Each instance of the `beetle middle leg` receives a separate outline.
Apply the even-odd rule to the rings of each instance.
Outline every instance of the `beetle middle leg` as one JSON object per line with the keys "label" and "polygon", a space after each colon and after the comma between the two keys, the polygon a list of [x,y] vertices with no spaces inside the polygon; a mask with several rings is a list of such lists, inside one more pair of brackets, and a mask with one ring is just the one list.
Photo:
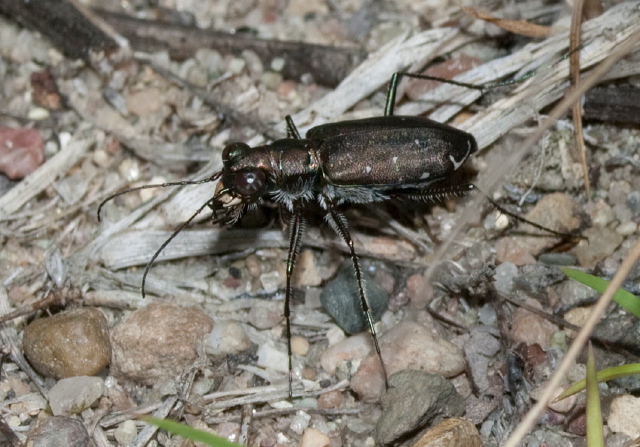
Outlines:
{"label": "beetle middle leg", "polygon": [[406,72],[395,72],[390,80],[385,105],[384,116],[392,116],[394,111],[396,99],[397,89],[400,81],[402,77],[408,77],[418,79],[436,81],[482,91],[483,91],[494,86],[485,86],[455,81],[427,75],[417,74]]}

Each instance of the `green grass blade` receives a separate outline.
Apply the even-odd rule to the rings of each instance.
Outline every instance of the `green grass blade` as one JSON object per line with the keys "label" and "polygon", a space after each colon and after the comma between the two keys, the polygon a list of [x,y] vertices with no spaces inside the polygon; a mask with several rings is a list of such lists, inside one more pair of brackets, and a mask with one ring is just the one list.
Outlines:
{"label": "green grass blade", "polygon": [[238,444],[229,441],[225,439],[207,432],[202,431],[181,423],[164,419],[159,419],[151,417],[146,417],[142,419],[149,423],[157,426],[166,431],[193,441],[201,442],[212,447],[243,447]]}
{"label": "green grass blade", "polygon": [[[634,363],[636,364],[631,364],[614,367],[597,372],[597,381],[600,383],[618,378],[636,374],[640,374],[640,363]],[[577,382],[567,389],[553,401],[556,402],[575,394],[585,389],[586,382],[584,379]]]}
{"label": "green grass blade", "polygon": [[604,447],[604,437],[601,408],[596,369],[595,364],[595,359],[591,343],[589,343],[587,364],[586,387],[587,401],[586,411],[587,443],[587,447]]}
{"label": "green grass blade", "polygon": [[[561,270],[569,277],[601,293],[603,293],[610,282],[603,279],[577,270],[565,267],[560,267]],[[637,318],[640,319],[640,298],[623,289],[619,289],[614,296],[613,300]]]}

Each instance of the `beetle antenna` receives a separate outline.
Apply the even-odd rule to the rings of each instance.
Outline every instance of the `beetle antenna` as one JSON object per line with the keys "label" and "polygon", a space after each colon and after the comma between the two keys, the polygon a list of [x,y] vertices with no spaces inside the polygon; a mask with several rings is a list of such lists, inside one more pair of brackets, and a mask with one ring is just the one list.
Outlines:
{"label": "beetle antenna", "polygon": [[188,181],[170,182],[158,184],[151,184],[125,189],[110,195],[102,201],[98,207],[97,216],[98,221],[101,222],[101,210],[106,203],[122,195],[133,192],[145,189],[158,188],[174,186],[197,185],[216,181],[220,177],[222,172],[220,171],[207,178],[195,181]]}
{"label": "beetle antenna", "polygon": [[511,217],[518,221],[529,225],[544,232],[557,236],[563,239],[570,240],[578,239],[583,240],[589,240],[584,236],[579,235],[572,233],[567,233],[551,229],[525,218],[515,213],[510,211],[495,201],[486,193],[476,186],[473,186],[484,195],[487,200],[495,209],[501,213]]}
{"label": "beetle antenna", "polygon": [[[142,279],[141,288],[142,297],[145,298],[145,287],[146,279],[150,269],[154,262],[158,257],[161,253],[178,234],[186,227],[208,206],[208,202],[206,202],[201,206],[199,207],[197,211],[184,222],[179,225],[174,231],[171,235],[160,247],[154,254],[150,260],[147,264],[144,271]],[[203,183],[203,181],[195,182],[196,183]]]}

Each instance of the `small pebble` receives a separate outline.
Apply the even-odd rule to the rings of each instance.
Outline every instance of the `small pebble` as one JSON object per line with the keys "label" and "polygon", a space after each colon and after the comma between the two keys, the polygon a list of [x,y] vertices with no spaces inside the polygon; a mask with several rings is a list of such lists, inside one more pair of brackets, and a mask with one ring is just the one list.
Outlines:
{"label": "small pebble", "polygon": [[321,366],[326,373],[330,375],[334,375],[337,367],[340,362],[345,361],[361,360],[365,358],[372,348],[373,344],[369,333],[362,333],[350,337],[343,340],[330,347],[323,352],[320,359]]}
{"label": "small pebble", "polygon": [[[514,313],[511,320],[511,325],[510,336],[513,342],[521,342],[529,345],[538,344],[542,349],[546,349],[550,347],[553,334],[559,330],[557,326],[540,316],[522,308],[518,308]],[[529,298],[526,303],[537,308],[541,309],[542,307],[538,301]]]}
{"label": "small pebble", "polygon": [[258,278],[261,273],[261,263],[259,259],[255,254],[250,254],[246,259],[246,266],[249,273],[253,278]]}
{"label": "small pebble", "polygon": [[406,287],[406,291],[409,297],[413,309],[425,309],[434,297],[434,291],[431,282],[423,274],[413,274],[407,280]]}
{"label": "small pebble", "polygon": [[209,334],[205,342],[205,352],[215,357],[237,354],[247,350],[251,348],[251,342],[243,327],[238,322],[227,320],[216,321],[213,329]]}
{"label": "small pebble", "polygon": [[93,161],[98,167],[102,167],[103,168],[107,167],[110,161],[110,158],[108,154],[105,150],[101,149],[96,149],[93,153]]}
{"label": "small pebble", "polygon": [[630,210],[634,218],[640,217],[640,191],[631,191],[627,196],[627,206]]}
{"label": "small pebble", "polygon": [[[581,224],[580,220],[576,215],[577,206],[569,196],[563,193],[555,193],[544,196],[525,217],[529,220],[550,229],[567,233],[577,230]],[[547,237],[540,237],[530,236],[518,238],[518,242],[533,256],[536,256],[546,249],[555,245],[558,241],[558,237],[549,237],[548,233],[541,230],[531,230]]]}
{"label": "small pebble", "polygon": [[299,336],[293,336],[291,339],[291,343],[292,353],[296,355],[305,356],[309,350],[310,345],[307,339],[303,337]]}
{"label": "small pebble", "polygon": [[54,447],[60,446],[69,447],[85,447],[93,445],[93,441],[89,435],[83,422],[75,418],[60,416],[51,417],[37,420],[28,433],[25,445],[31,446]]}
{"label": "small pebble", "polygon": [[425,426],[436,417],[451,416],[459,416],[463,414],[465,409],[463,397],[458,394],[452,384],[441,376],[417,370],[404,370],[392,375],[389,379],[389,388],[382,398],[382,414],[376,425],[376,439],[379,444],[386,445],[393,444],[409,433],[414,433]]}
{"label": "small pebble", "polygon": [[321,394],[318,399],[318,408],[323,409],[333,409],[340,408],[342,405],[344,400],[343,395],[340,391],[334,390]]}
{"label": "small pebble", "polygon": [[303,250],[298,257],[292,279],[294,287],[316,287],[322,285],[323,279],[320,275],[316,264],[314,255],[312,250]]}
{"label": "small pebble", "polygon": [[262,288],[266,291],[274,291],[280,288],[283,279],[278,271],[276,270],[270,272],[262,273],[259,278],[261,282]]}
{"label": "small pebble", "polygon": [[271,61],[270,68],[270,69],[274,71],[274,72],[278,72],[282,71],[286,63],[285,59],[284,59],[280,57],[276,57]]}
{"label": "small pebble", "polygon": [[30,120],[38,121],[47,119],[51,116],[50,112],[46,109],[41,107],[35,107],[31,109],[30,109],[27,115]]}
{"label": "small pebble", "polygon": [[488,331],[486,327],[478,326],[473,326],[470,331],[470,336],[464,344],[464,350],[467,363],[467,369],[479,393],[483,393],[492,387],[493,383],[491,375],[489,372],[489,366],[492,361],[492,357],[500,350],[500,344],[496,336]]}
{"label": "small pebble", "polygon": [[235,75],[240,74],[244,68],[245,68],[246,64],[245,60],[240,58],[233,58],[227,67],[228,71]]}
{"label": "small pebble", "polygon": [[601,200],[591,204],[587,204],[585,208],[591,219],[591,226],[598,228],[603,228],[609,225],[615,218],[615,213],[609,204]]}
{"label": "small pebble", "polygon": [[619,225],[616,229],[616,232],[622,236],[624,237],[629,236],[637,231],[638,227],[638,226],[635,222],[631,221]]}
{"label": "small pebble", "polygon": [[129,158],[123,160],[118,167],[118,169],[122,177],[129,181],[135,181],[139,179],[140,175],[140,168],[138,162]]}
{"label": "small pebble", "polygon": [[[388,375],[404,369],[419,370],[448,377],[454,377],[464,371],[466,366],[462,350],[448,341],[434,336],[427,328],[417,323],[409,321],[403,321],[381,336],[379,342],[382,355]],[[384,389],[384,382],[379,360],[375,353],[371,353],[361,364],[351,381],[351,388],[362,398],[368,402],[377,401]]]}
{"label": "small pebble", "polygon": [[483,445],[481,436],[473,423],[467,419],[463,418],[451,418],[443,421],[430,429],[416,442],[411,447],[482,447]]}
{"label": "small pebble", "polygon": [[263,73],[261,77],[261,82],[270,90],[275,91],[282,82],[284,77],[279,73],[272,71],[268,71]]}
{"label": "small pebble", "polygon": [[520,243],[516,237],[503,237],[497,241],[495,245],[496,253],[496,261],[499,263],[509,262],[517,266],[528,265],[532,265],[536,263],[534,256],[530,253],[525,245]]}
{"label": "small pebble", "polygon": [[103,380],[98,377],[79,376],[60,380],[51,389],[48,396],[50,408],[54,416],[68,416],[74,414],[78,414],[94,405],[97,401],[105,393],[105,386]]}
{"label": "small pebble", "polygon": [[308,427],[311,420],[311,416],[307,413],[303,411],[298,411],[294,417],[293,417],[289,427],[294,432],[298,434],[302,434],[307,427]]}
{"label": "small pebble", "polygon": [[304,368],[301,373],[301,375],[302,379],[307,380],[315,380],[317,376],[317,374],[315,370],[311,368]]}
{"label": "small pebble", "polygon": [[127,420],[117,426],[117,428],[114,431],[114,437],[120,445],[131,445],[137,435],[137,428],[135,422],[132,420]]}
{"label": "small pebble", "polygon": [[259,329],[269,329],[274,327],[280,323],[284,319],[283,312],[283,306],[281,301],[258,301],[250,308],[248,319],[250,324]]}
{"label": "small pebble", "polygon": [[629,395],[622,395],[613,399],[611,403],[610,412],[607,422],[609,429],[614,432],[620,432],[628,436],[633,439],[640,437],[640,418],[637,417],[640,413],[640,398]]}
{"label": "small pebble", "polygon": [[44,163],[44,141],[38,130],[29,128],[18,128],[0,127],[0,171],[12,180],[21,179],[25,177],[34,171]]}
{"label": "small pebble", "polygon": [[163,94],[158,88],[147,88],[142,90],[130,93],[126,96],[126,102],[128,111],[139,116],[147,116],[160,110],[164,103]]}
{"label": "small pebble", "polygon": [[[576,307],[567,311],[563,317],[565,321],[578,327],[582,327],[592,313],[593,309],[590,305],[589,307]],[[574,337],[578,334],[574,331],[565,327],[565,331],[569,337]]]}
{"label": "small pebble", "polygon": [[288,356],[287,352],[279,347],[277,347],[273,341],[269,340],[259,347],[257,353],[258,358],[257,365],[268,370],[284,373],[288,373]]}
{"label": "small pebble", "polygon": [[30,76],[30,82],[32,90],[32,98],[34,103],[40,106],[39,108],[49,114],[48,110],[60,110],[62,107],[62,99],[54,75],[50,69],[46,69],[39,72],[32,72]]}
{"label": "small pebble", "polygon": [[196,347],[213,328],[213,321],[200,309],[183,307],[170,303],[153,303],[132,313],[112,330],[113,355],[112,374],[117,378],[121,378],[145,385],[153,385],[160,381],[171,379],[180,374],[197,359]]}
{"label": "small pebble", "polygon": [[581,240],[578,245],[574,250],[579,263],[582,267],[592,268],[601,260],[611,255],[622,242],[624,238],[619,233],[607,227],[601,228],[597,228],[593,227],[588,229],[583,232],[583,236],[588,240]]}
{"label": "small pebble", "polygon": [[91,376],[97,374],[110,363],[111,355],[111,346],[106,318],[97,308],[81,308],[54,315],[50,317],[36,320],[25,328],[23,336],[23,347],[25,355],[35,369],[42,375],[58,379],[76,376]]}
{"label": "small pebble", "polygon": [[330,438],[319,430],[314,428],[307,428],[304,432],[301,439],[300,447],[326,447],[330,445]]}
{"label": "small pebble", "polygon": [[[361,302],[357,283],[354,278],[353,266],[350,261],[342,265],[337,276],[326,285],[320,296],[322,304],[327,313],[332,316],[337,324],[348,334],[353,334],[364,330],[367,326],[366,316],[362,310]],[[387,308],[389,296],[370,276],[367,272],[363,272],[363,282],[371,312],[374,321],[378,321]]]}
{"label": "small pebble", "polygon": [[346,335],[343,330],[338,327],[339,326],[332,325],[332,327],[327,331],[326,338],[330,347],[346,339]]}
{"label": "small pebble", "polygon": [[511,293],[511,289],[513,285],[513,280],[518,274],[518,269],[516,265],[510,262],[504,262],[497,266],[495,270],[494,281],[494,285],[498,291],[507,294]]}

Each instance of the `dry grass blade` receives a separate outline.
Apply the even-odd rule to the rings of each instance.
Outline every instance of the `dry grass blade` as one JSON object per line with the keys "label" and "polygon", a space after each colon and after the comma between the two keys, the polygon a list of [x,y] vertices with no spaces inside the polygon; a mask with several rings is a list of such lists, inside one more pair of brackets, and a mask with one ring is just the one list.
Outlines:
{"label": "dry grass blade", "polygon": [[[580,53],[576,50],[580,47],[581,27],[583,15],[584,0],[577,0],[574,5],[571,24],[570,41],[570,66],[571,82],[574,90],[578,88],[580,81]],[[591,189],[586,157],[586,150],[583,133],[582,115],[580,102],[576,102],[572,108],[572,114],[574,125],[574,133],[577,153],[582,165],[584,182],[587,199],[591,200]]]}

